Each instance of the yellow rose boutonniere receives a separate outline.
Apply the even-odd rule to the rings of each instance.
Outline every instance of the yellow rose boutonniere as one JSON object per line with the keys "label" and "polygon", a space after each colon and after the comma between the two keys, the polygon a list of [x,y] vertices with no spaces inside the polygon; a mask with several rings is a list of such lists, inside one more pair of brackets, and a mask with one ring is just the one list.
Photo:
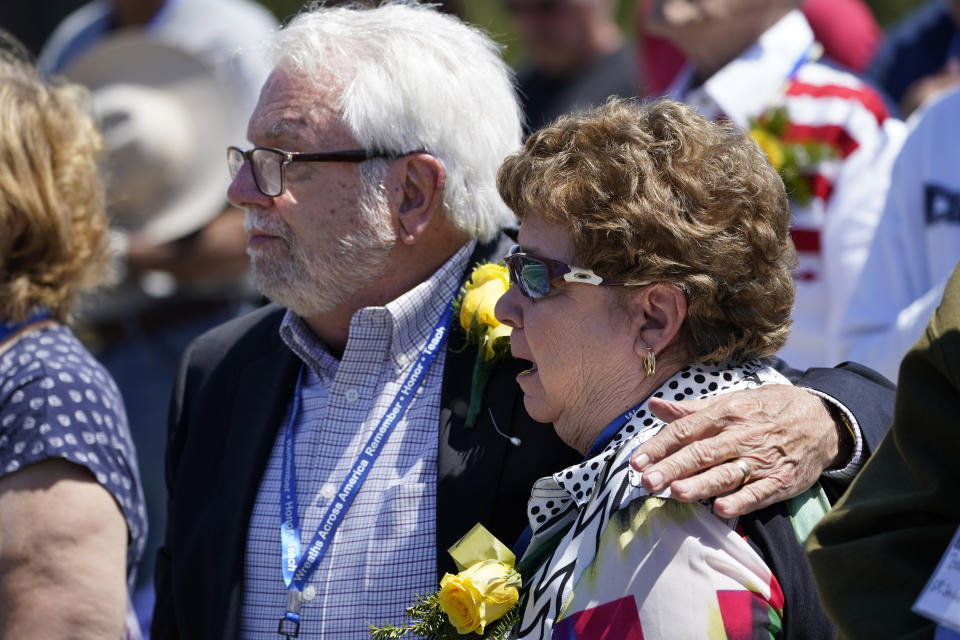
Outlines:
{"label": "yellow rose boutonniere", "polygon": [[446,574],[441,581],[441,589],[438,594],[439,606],[447,615],[450,622],[461,635],[474,632],[482,636],[487,625],[500,618],[518,601],[520,581],[519,575],[512,567],[496,560],[486,560],[475,564],[455,575]]}
{"label": "yellow rose boutonniere", "polygon": [[494,309],[498,300],[507,290],[510,284],[508,270],[503,264],[485,263],[476,267],[462,288],[456,302],[461,326],[466,332],[468,345],[475,345],[478,351],[471,384],[471,396],[465,423],[468,428],[475,426],[480,409],[482,394],[495,363],[510,353],[509,339],[511,328],[499,322],[495,317]]}
{"label": "yellow rose boutonniere", "polygon": [[813,196],[810,182],[811,172],[821,162],[837,155],[837,150],[822,141],[797,139],[793,134],[786,107],[778,106],[769,109],[759,117],[750,119],[750,134],[757,142],[783,181],[789,198],[804,206],[809,204]]}
{"label": "yellow rose boutonniere", "polygon": [[515,567],[515,555],[479,523],[459,541],[448,550],[460,571],[456,574],[444,574],[439,591],[429,596],[416,596],[416,603],[407,609],[409,624],[378,627],[371,625],[371,637],[375,640],[400,638],[409,633],[421,635],[433,640],[455,640],[465,635],[474,634],[485,639],[498,640],[507,636],[519,617],[519,591],[522,585],[521,575]]}
{"label": "yellow rose boutonniere", "polygon": [[492,328],[503,326],[495,317],[494,310],[496,303],[509,287],[509,278],[506,266],[490,263],[485,263],[477,267],[462,288],[460,298],[460,320],[461,326],[478,340],[484,340],[486,331]]}

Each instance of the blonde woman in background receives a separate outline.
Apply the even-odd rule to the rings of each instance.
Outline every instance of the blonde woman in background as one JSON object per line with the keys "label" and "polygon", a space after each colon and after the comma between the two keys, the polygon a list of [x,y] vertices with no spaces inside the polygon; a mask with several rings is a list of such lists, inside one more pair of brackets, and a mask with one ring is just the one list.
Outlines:
{"label": "blonde woman in background", "polygon": [[46,84],[29,64],[9,53],[0,57],[0,359],[0,603],[0,637],[87,638],[141,637],[129,607],[128,585],[144,544],[146,525],[139,475],[123,403],[113,380],[80,343],[67,325],[77,292],[103,283],[110,273],[104,195],[97,164],[102,142],[87,109],[88,96],[80,86]]}

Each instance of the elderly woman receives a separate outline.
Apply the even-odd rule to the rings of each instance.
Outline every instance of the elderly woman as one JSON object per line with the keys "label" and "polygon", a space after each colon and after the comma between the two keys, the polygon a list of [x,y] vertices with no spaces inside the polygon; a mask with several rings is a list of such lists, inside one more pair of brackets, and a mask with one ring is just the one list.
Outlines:
{"label": "elderly woman", "polygon": [[87,95],[78,85],[50,86],[27,64],[9,55],[0,58],[0,255],[0,567],[0,637],[93,638],[140,637],[127,598],[131,570],[142,551],[146,529],[142,494],[123,404],[113,380],[76,339],[66,324],[77,291],[100,283],[108,274],[109,260],[104,196],[97,165],[101,139],[87,110]]}
{"label": "elderly woman", "polygon": [[[564,117],[529,138],[522,151],[505,160],[497,182],[503,198],[522,221],[518,244],[506,258],[513,284],[496,306],[497,318],[513,327],[511,353],[532,363],[517,378],[530,416],[552,424],[562,440],[587,456],[583,462],[536,482],[527,508],[533,536],[524,561],[542,558],[535,574],[524,577],[526,596],[517,638],[591,638],[615,628],[617,637],[671,638],[776,637],[818,638],[830,636],[800,545],[827,505],[819,486],[794,499],[730,521],[717,517],[708,503],[674,501],[668,491],[650,495],[629,463],[630,453],[664,426],[647,407],[651,398],[678,400],[705,397],[787,380],[763,361],[787,340],[793,296],[794,251],[788,231],[789,210],[783,184],[756,143],[728,125],[711,123],[678,102],[612,102],[583,114]],[[746,479],[751,469],[740,460],[725,463]]]}

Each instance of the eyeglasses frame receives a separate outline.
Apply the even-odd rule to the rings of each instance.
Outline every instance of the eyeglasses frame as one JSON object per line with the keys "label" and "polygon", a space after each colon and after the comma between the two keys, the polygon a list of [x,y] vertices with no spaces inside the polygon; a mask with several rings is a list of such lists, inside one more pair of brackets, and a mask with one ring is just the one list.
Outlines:
{"label": "eyeglasses frame", "polygon": [[[513,245],[504,258],[511,280],[525,297],[532,299],[540,299],[550,294],[550,285],[558,280],[568,282],[588,284],[596,286],[644,286],[652,283],[649,281],[631,281],[611,279],[606,279],[598,275],[591,269],[573,266],[567,264],[561,261],[543,257],[527,252],[520,251],[519,245]],[[535,296],[520,282],[519,267],[515,263],[518,258],[525,258],[542,263],[547,269],[547,292],[541,296]]]}
{"label": "eyeglasses frame", "polygon": [[[293,152],[267,146],[255,146],[246,151],[232,144],[227,149],[228,170],[230,166],[229,160],[231,151],[237,151],[242,155],[245,164],[250,165],[252,177],[259,192],[266,197],[278,197],[285,192],[285,170],[288,165],[297,162],[337,162],[360,163],[368,160],[381,158],[391,160],[407,154],[390,154],[365,150],[346,150],[327,152]],[[261,185],[256,172],[253,168],[252,155],[257,150],[269,151],[282,156],[280,167],[280,190],[275,194],[267,193]],[[240,169],[238,168],[237,173],[230,177],[235,178]]]}

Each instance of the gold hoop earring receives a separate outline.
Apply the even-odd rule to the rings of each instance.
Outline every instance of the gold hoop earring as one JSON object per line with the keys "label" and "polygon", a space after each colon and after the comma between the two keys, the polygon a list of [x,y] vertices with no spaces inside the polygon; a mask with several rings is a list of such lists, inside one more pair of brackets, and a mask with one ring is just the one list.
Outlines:
{"label": "gold hoop earring", "polygon": [[651,347],[646,347],[646,355],[644,360],[644,364],[645,370],[647,377],[651,376],[655,373],[656,367],[656,360],[655,356],[654,351]]}

